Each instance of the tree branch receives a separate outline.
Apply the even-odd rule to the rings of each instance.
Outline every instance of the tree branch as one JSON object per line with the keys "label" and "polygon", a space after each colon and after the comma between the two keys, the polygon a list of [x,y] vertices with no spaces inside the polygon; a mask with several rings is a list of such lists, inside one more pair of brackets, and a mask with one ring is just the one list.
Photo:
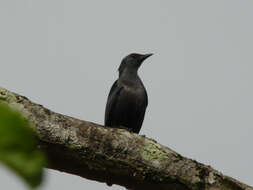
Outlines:
{"label": "tree branch", "polygon": [[5,102],[12,107],[23,112],[35,129],[39,139],[39,148],[43,149],[47,154],[49,161],[48,169],[49,168],[73,174],[89,179],[112,184],[116,184],[137,190],[145,189],[146,190],[156,189],[165,190],[253,190],[253,188],[242,183],[230,177],[223,175],[210,167],[184,157],[170,149],[162,145],[151,139],[127,131],[123,129],[115,129],[106,127],[93,123],[77,119],[50,111],[41,105],[33,103],[25,97],[11,92],[0,87],[0,102]]}

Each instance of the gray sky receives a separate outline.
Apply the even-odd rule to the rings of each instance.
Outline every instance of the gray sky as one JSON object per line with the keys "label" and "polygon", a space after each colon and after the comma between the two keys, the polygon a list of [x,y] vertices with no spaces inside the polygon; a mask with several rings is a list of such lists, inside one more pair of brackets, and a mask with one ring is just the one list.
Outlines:
{"label": "gray sky", "polygon": [[[209,165],[226,174],[253,186],[253,151],[252,147],[253,121],[253,92],[252,88],[253,76],[253,53],[253,0],[247,0],[190,0],[152,1],[142,0],[136,1],[110,0],[106,1],[58,0],[15,0],[7,1],[1,0],[0,5],[0,66],[0,86],[26,96],[32,100],[60,113],[102,124],[106,99],[113,81],[117,78],[117,69],[122,58],[131,52],[148,53],[153,52],[154,56],[146,60],[139,72],[148,92],[149,104],[141,133],[156,140],[183,155]],[[99,189],[117,190],[125,188],[116,186],[108,187],[104,184],[86,180],[79,177],[55,171],[46,170],[46,180],[40,190]],[[27,187],[18,179],[13,180],[13,174],[6,175],[6,170],[1,166],[0,171],[1,185],[13,189],[23,190]]]}

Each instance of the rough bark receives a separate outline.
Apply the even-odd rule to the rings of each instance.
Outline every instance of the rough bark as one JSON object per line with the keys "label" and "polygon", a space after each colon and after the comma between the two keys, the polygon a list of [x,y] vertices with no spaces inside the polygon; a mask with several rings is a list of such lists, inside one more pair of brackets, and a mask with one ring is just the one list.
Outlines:
{"label": "rough bark", "polygon": [[83,177],[89,179],[110,184],[116,184],[137,190],[152,190],[156,189],[163,190],[253,190],[253,188],[238,181],[230,177],[224,175],[210,167],[184,157],[172,150],[162,145],[151,139],[127,131],[123,129],[113,129],[53,112],[39,104],[35,104],[25,97],[11,92],[0,87],[0,102],[5,102],[12,107],[21,111],[29,120],[36,131],[39,139],[39,143],[38,147],[46,152],[49,160],[48,168],[54,169]]}

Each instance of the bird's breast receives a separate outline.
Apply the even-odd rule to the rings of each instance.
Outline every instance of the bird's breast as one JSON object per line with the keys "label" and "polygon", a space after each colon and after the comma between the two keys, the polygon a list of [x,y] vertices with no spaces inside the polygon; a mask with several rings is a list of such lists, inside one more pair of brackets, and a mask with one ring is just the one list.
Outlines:
{"label": "bird's breast", "polygon": [[140,88],[124,87],[124,89],[120,95],[120,98],[121,96],[123,102],[130,105],[135,105],[142,104],[143,101],[145,97],[145,94],[144,89]]}
{"label": "bird's breast", "polygon": [[128,104],[125,106],[138,106],[146,104],[147,100],[147,96],[146,91],[144,86],[139,78],[135,79],[137,80],[119,80],[119,84],[122,88],[122,89],[120,93],[120,97],[121,101],[123,104]]}

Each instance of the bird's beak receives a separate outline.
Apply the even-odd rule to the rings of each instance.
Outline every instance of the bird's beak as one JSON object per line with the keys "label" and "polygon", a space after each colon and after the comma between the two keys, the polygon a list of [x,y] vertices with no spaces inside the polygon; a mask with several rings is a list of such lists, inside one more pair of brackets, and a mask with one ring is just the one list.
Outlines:
{"label": "bird's beak", "polygon": [[140,57],[141,62],[142,62],[149,57],[153,55],[152,53],[148,54],[145,54]]}

